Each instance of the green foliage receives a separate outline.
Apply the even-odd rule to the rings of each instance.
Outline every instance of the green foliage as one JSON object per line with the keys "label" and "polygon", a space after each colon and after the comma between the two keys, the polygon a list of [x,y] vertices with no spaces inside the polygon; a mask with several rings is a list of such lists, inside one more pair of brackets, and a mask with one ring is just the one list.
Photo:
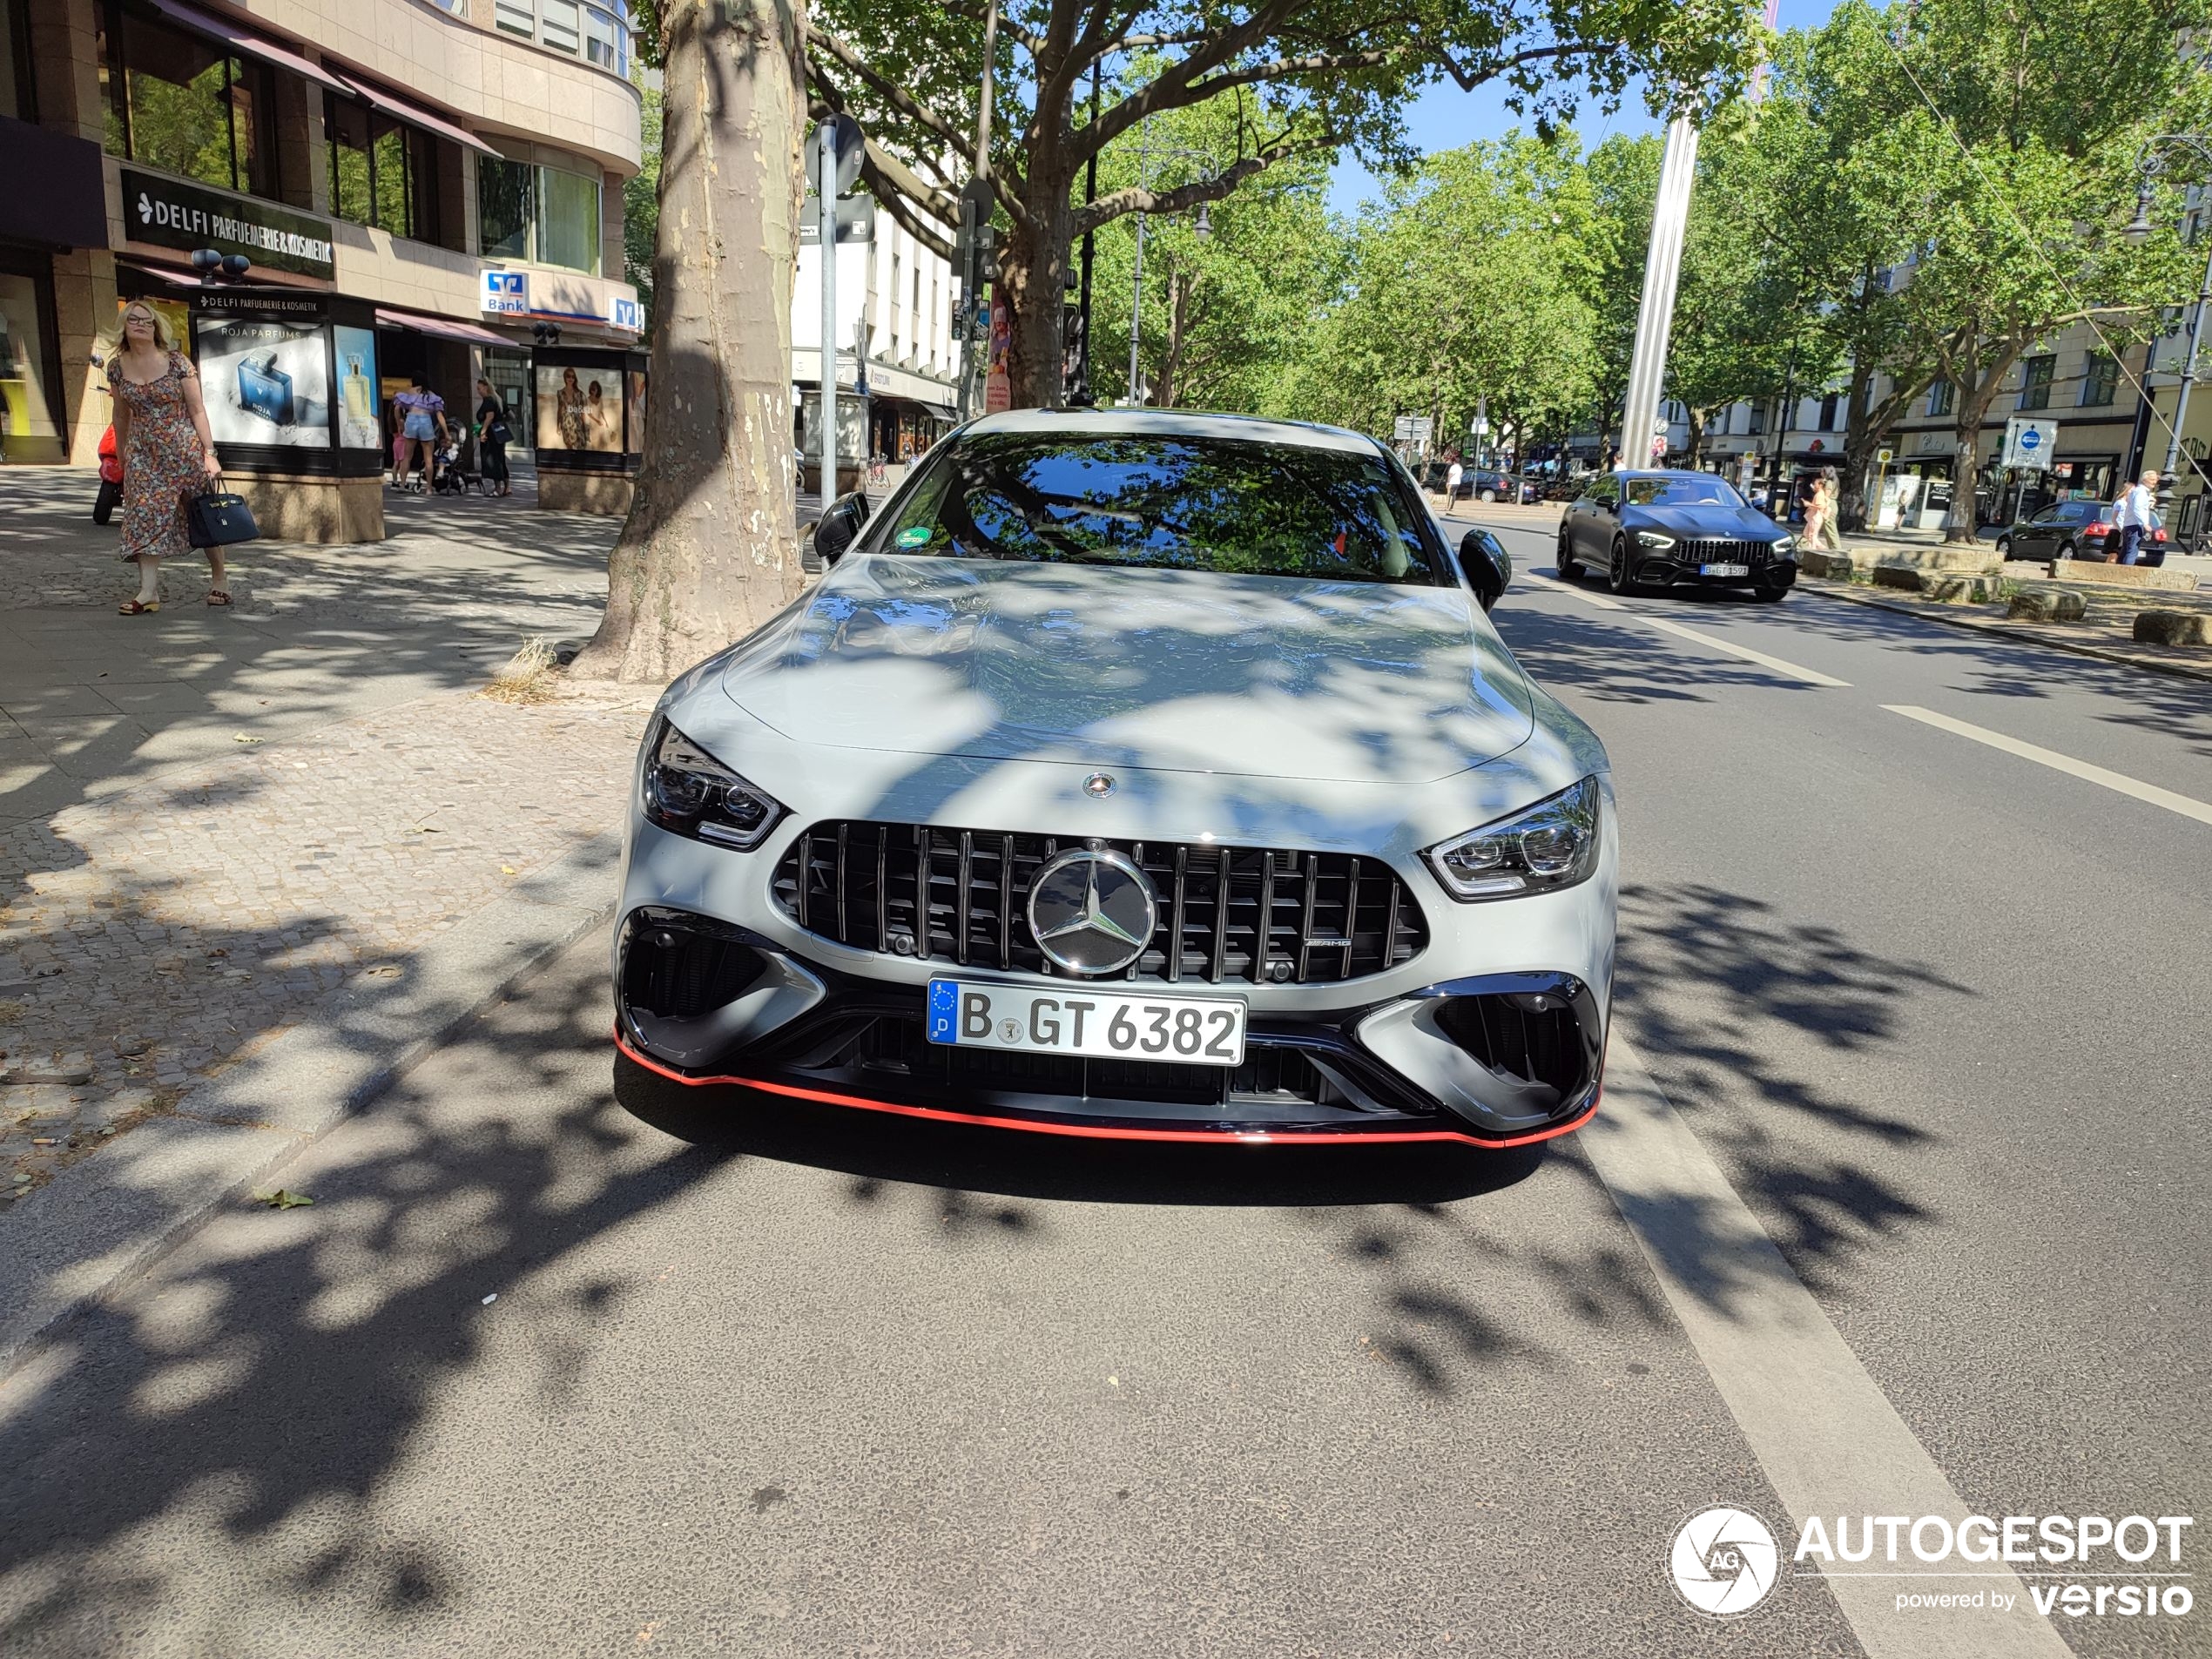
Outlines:
{"label": "green foliage", "polygon": [[647,87],[641,93],[641,170],[624,185],[624,249],[625,277],[637,290],[649,339],[654,296],[654,251],[658,221],[658,189],[662,161],[662,93]]}
{"label": "green foliage", "polygon": [[[1264,407],[1340,282],[1344,245],[1326,211],[1327,168],[1321,158],[1309,155],[1270,169],[1209,210],[1210,235],[1198,236],[1194,214],[1150,215],[1144,219],[1143,316],[1137,340],[1143,380],[1155,405],[1254,413]],[[1105,193],[1135,185],[1142,175],[1157,190],[1218,170],[1235,158],[1235,111],[1224,105],[1175,111],[1148,125],[1142,157],[1136,133],[1107,147],[1100,159],[1097,190]],[[1095,233],[1092,390],[1101,403],[1118,402],[1127,392],[1137,219],[1133,215],[1108,222]]]}
{"label": "green foliage", "polygon": [[1384,434],[1398,412],[1432,415],[1440,448],[1462,444],[1480,399],[1487,401],[1494,431],[1513,428],[1523,436],[1567,425],[1590,403],[1595,387],[1595,195],[1568,139],[1553,145],[1515,135],[1433,156],[1363,212],[1351,230],[1343,300],[1313,333],[1305,362],[1278,380],[1275,409]]}

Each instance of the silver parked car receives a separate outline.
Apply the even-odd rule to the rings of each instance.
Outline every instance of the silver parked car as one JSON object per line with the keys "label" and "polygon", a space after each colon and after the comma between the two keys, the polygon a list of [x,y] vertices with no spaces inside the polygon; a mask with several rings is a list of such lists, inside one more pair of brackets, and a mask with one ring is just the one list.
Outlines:
{"label": "silver parked car", "polygon": [[1596,1105],[1615,946],[1616,835],[1606,756],[1590,730],[1527,679],[1487,620],[1510,563],[1484,530],[1450,550],[1400,463],[1368,437],[1236,417],[1027,412],[978,421],[942,441],[880,513],[856,496],[832,504],[814,536],[826,578],[773,622],[670,686],[645,737],[630,821],[615,956],[618,1096],[637,1114],[696,1138],[781,1103],[806,1102],[1108,1138],[1527,1143],[1575,1129]]}

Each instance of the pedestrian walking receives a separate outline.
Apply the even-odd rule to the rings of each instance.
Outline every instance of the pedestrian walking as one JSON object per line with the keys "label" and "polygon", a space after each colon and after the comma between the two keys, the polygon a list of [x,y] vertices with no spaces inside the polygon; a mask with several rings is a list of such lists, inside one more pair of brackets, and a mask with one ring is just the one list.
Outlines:
{"label": "pedestrian walking", "polygon": [[495,493],[503,497],[512,493],[505,448],[512,435],[503,405],[488,378],[476,381],[480,401],[475,413],[482,480],[488,486],[496,486]]}
{"label": "pedestrian walking", "polygon": [[2107,538],[2106,561],[2131,565],[2138,563],[2142,539],[2149,527],[2155,509],[2155,492],[2161,475],[2154,469],[2143,472],[2139,482],[2124,489],[2113,504],[2116,536]]}
{"label": "pedestrian walking", "polygon": [[401,423],[401,435],[408,454],[395,485],[407,486],[407,475],[411,469],[418,481],[411,487],[420,489],[421,473],[433,466],[434,446],[446,442],[449,436],[442,398],[428,388],[426,378],[419,374],[412,378],[410,391],[400,395],[394,401]]}
{"label": "pedestrian walking", "polygon": [[1824,467],[1815,482],[1805,511],[1804,545],[1809,549],[1841,552],[1844,550],[1836,523],[1839,501],[1839,489],[1837,470],[1832,467]]}
{"label": "pedestrian walking", "polygon": [[[123,346],[106,365],[123,473],[122,558],[139,565],[139,592],[118,608],[123,615],[147,614],[160,609],[159,573],[162,558],[188,554],[187,501],[222,476],[197,373],[159,314],[149,306],[133,301],[123,313]],[[222,549],[206,548],[211,573],[208,605],[230,605]]]}
{"label": "pedestrian walking", "polygon": [[1464,471],[1461,461],[1457,450],[1449,454],[1445,482],[1445,510],[1448,513],[1456,502],[1464,476]]}

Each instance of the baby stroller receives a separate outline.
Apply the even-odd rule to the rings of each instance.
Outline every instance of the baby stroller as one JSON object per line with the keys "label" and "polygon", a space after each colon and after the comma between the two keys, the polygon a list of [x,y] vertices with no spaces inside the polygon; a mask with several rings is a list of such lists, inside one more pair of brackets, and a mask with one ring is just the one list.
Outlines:
{"label": "baby stroller", "polygon": [[465,469],[462,462],[460,447],[457,442],[450,442],[434,451],[432,488],[435,492],[443,495],[460,496],[481,485],[481,479],[478,474]]}

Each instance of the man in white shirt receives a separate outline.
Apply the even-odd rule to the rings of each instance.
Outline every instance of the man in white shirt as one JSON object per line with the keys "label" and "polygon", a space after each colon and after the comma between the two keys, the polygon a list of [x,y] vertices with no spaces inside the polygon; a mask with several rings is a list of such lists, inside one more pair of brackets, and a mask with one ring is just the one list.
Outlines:
{"label": "man in white shirt", "polygon": [[1446,475],[1444,510],[1447,515],[1451,512],[1457,499],[1464,475],[1463,464],[1455,451],[1450,458]]}
{"label": "man in white shirt", "polygon": [[2122,490],[2114,504],[2114,518],[2118,541],[2118,563],[2131,565],[2138,562],[2141,542],[2150,525],[2155,502],[2155,491],[2160,475],[2155,469],[2143,473],[2139,482]]}

